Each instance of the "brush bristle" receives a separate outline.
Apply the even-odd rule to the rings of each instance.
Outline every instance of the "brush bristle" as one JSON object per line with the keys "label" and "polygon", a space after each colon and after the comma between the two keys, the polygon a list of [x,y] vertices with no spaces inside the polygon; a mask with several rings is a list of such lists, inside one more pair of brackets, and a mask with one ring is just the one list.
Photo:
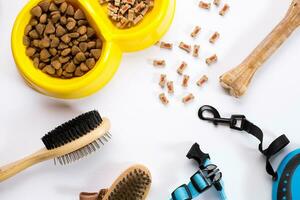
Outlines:
{"label": "brush bristle", "polygon": [[[42,139],[45,146],[48,150],[51,150],[60,147],[69,143],[81,137],[86,135],[92,131],[99,126],[103,121],[98,111],[94,110],[83,114],[59,126],[53,130],[47,133]],[[54,159],[55,165],[57,162],[63,165],[75,161],[90,154],[100,148],[101,145],[104,145],[104,142],[107,142],[112,136],[108,133],[107,133],[97,140],[78,150],[65,155]]]}
{"label": "brush bristle", "polygon": [[107,199],[110,200],[141,200],[145,199],[145,195],[148,190],[149,190],[151,183],[151,177],[150,173],[138,168],[134,169],[129,172],[118,182],[113,190],[109,195]]}
{"label": "brush bristle", "polygon": [[49,132],[43,137],[42,136],[42,140],[44,144],[48,150],[54,149],[60,147],[77,139],[87,134],[91,131],[98,127],[101,123],[102,119],[100,115],[97,111],[90,111],[79,116],[59,126],[53,130]]}

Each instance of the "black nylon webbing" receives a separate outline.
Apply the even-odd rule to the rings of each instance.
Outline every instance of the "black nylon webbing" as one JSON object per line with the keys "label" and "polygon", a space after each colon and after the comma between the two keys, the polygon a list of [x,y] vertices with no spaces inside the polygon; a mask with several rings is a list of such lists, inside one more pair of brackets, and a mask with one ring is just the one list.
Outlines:
{"label": "black nylon webbing", "polygon": [[[203,120],[212,122],[216,125],[221,124],[226,124],[230,126],[230,128],[236,130],[241,131],[245,131],[255,137],[260,141],[258,148],[261,153],[266,157],[266,169],[267,173],[271,175],[275,181],[277,178],[277,174],[271,164],[270,159],[276,154],[289,144],[290,141],[288,139],[284,134],[279,137],[272,142],[267,149],[263,149],[263,142],[264,136],[262,131],[259,127],[248,121],[244,115],[232,115],[231,118],[222,118],[219,113],[218,110],[213,107],[209,105],[205,105],[199,108],[198,115],[201,120]],[[204,114],[207,112],[213,115],[213,117],[211,117]]]}
{"label": "black nylon webbing", "polygon": [[261,129],[257,126],[250,122],[246,119],[244,119],[243,125],[242,129],[255,137],[260,141],[259,147],[258,148],[261,153],[266,157],[266,172],[272,176],[274,180],[277,180],[277,174],[271,164],[270,159],[276,154],[289,144],[290,141],[289,140],[284,134],[275,139],[269,146],[268,148],[264,149],[263,148],[263,133]]}

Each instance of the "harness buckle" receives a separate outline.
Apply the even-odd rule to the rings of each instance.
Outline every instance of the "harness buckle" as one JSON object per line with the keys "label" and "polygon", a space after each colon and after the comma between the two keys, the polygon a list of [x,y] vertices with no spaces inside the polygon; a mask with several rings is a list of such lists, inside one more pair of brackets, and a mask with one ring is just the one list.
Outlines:
{"label": "harness buckle", "polygon": [[215,186],[219,184],[222,178],[222,174],[216,165],[212,164],[209,165],[207,165],[202,171],[201,169],[192,176],[191,179],[190,179],[193,184],[193,185],[199,193],[201,193],[213,186]]}
{"label": "harness buckle", "polygon": [[[216,165],[210,164],[208,164],[210,158],[209,154],[202,152],[199,146],[199,144],[195,143],[191,148],[187,154],[187,158],[192,159],[193,159],[198,163],[200,170],[194,174],[191,178],[191,181],[195,187],[200,193],[209,188],[213,185],[218,191],[221,191],[223,187],[220,181],[222,178],[222,174]],[[198,179],[198,184],[196,179]]]}
{"label": "harness buckle", "polygon": [[187,156],[188,159],[194,159],[198,164],[201,170],[205,164],[205,163],[209,158],[210,160],[210,158],[209,154],[207,154],[201,151],[200,146],[199,148],[199,144],[195,143],[191,148],[188,153]]}

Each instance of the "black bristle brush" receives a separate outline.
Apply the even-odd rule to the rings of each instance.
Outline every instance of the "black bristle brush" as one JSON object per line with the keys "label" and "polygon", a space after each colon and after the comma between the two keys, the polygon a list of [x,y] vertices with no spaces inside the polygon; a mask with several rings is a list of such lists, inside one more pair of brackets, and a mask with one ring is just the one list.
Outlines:
{"label": "black bristle brush", "polygon": [[54,159],[54,164],[58,163],[62,165],[68,164],[90,154],[100,148],[106,142],[111,138],[109,131],[110,127],[110,123],[108,119],[104,118],[102,119],[100,115],[97,111],[90,111],[79,116],[59,126],[45,135],[42,139],[45,147],[33,154],[20,160],[0,168],[0,182],[1,182],[13,176],[29,167],[33,165],[50,159]]}

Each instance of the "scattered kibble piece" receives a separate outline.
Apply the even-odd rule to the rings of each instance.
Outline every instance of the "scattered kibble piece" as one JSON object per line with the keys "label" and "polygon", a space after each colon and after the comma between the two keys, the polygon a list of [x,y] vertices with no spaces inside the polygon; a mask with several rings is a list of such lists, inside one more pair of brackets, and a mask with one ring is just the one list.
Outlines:
{"label": "scattered kibble piece", "polygon": [[219,6],[221,4],[221,0],[215,0],[213,1],[214,5]]}
{"label": "scattered kibble piece", "polygon": [[166,84],[167,80],[167,78],[166,74],[161,74],[160,76],[159,85],[162,87],[160,88],[164,88]]}
{"label": "scattered kibble piece", "polygon": [[187,67],[188,66],[186,62],[183,61],[180,65],[178,69],[177,68],[177,73],[180,75],[182,75],[184,71]]}
{"label": "scattered kibble piece", "polygon": [[188,96],[183,97],[182,101],[185,105],[186,104],[190,102],[195,99],[194,95],[191,93],[187,95]]}
{"label": "scattered kibble piece", "polygon": [[204,75],[197,81],[197,85],[200,87],[205,83],[208,81],[208,77],[205,75]]}
{"label": "scattered kibble piece", "polygon": [[192,52],[191,51],[191,45],[189,45],[183,42],[181,42],[179,46],[180,48],[188,53]]}
{"label": "scattered kibble piece", "polygon": [[137,16],[133,21],[134,26],[135,25],[139,23],[143,18],[143,15],[141,15]]}
{"label": "scattered kibble piece", "polygon": [[[84,13],[81,9],[77,9],[74,14],[74,19],[79,20],[85,20],[86,18]],[[57,4],[62,3],[56,0],[53,1]],[[64,1],[66,0],[61,0]]]}
{"label": "scattered kibble piece", "polygon": [[153,7],[148,7],[150,6],[146,7],[142,10],[140,14],[143,16],[145,16],[150,9],[151,8]]}
{"label": "scattered kibble piece", "polygon": [[130,9],[128,12],[128,20],[130,21],[134,21],[135,15],[135,13],[133,9]]}
{"label": "scattered kibble piece", "polygon": [[168,93],[170,94],[174,94],[174,86],[173,81],[168,81],[167,84]]}
{"label": "scattered kibble piece", "polygon": [[228,4],[225,4],[221,10],[220,10],[219,14],[222,16],[223,16],[229,11],[230,7]]}
{"label": "scattered kibble piece", "polygon": [[40,17],[42,14],[42,10],[40,6],[34,6],[36,7],[32,8],[30,12],[32,16],[36,17]]}
{"label": "scattered kibble piece", "polygon": [[210,9],[211,5],[211,3],[207,3],[203,1],[200,1],[199,3],[199,7],[205,9]]}
{"label": "scattered kibble piece", "polygon": [[196,26],[192,32],[191,35],[191,37],[195,38],[200,32],[201,31],[201,27],[197,26]]}
{"label": "scattered kibble piece", "polygon": [[169,101],[164,93],[161,93],[159,96],[159,98],[162,103],[162,104],[166,105],[170,102]]}
{"label": "scattered kibble piece", "polygon": [[42,70],[43,72],[49,74],[50,75],[54,75],[55,73],[55,69],[49,65],[45,66]]}
{"label": "scattered kibble piece", "polygon": [[100,5],[101,4],[106,4],[107,2],[108,14],[109,18],[113,21],[118,28],[122,29],[126,28],[130,28],[139,23],[149,11],[153,8],[154,4],[154,0],[99,0]]}
{"label": "scattered kibble piece", "polygon": [[[126,3],[132,5],[133,5],[135,4],[135,0],[122,0],[122,3]],[[108,0],[108,1],[109,1],[110,0]]]}
{"label": "scattered kibble piece", "polygon": [[162,48],[172,50],[173,46],[173,44],[172,43],[162,42],[160,44],[160,48]]}
{"label": "scattered kibble piece", "polygon": [[126,18],[121,16],[120,19],[120,21],[115,25],[119,28],[124,28],[129,24],[129,20]]}
{"label": "scattered kibble piece", "polygon": [[217,62],[218,59],[216,54],[213,55],[206,59],[206,63],[209,65],[210,65]]}
{"label": "scattered kibble piece", "polygon": [[188,83],[189,83],[190,76],[186,75],[184,75],[183,78],[182,83],[182,87],[188,87]]}
{"label": "scattered kibble piece", "polygon": [[146,6],[145,2],[141,1],[140,2],[138,1],[134,1],[138,3],[134,6],[134,10],[136,13],[141,12],[141,10],[145,8]]}
{"label": "scattered kibble piece", "polygon": [[[123,5],[120,9],[119,7],[109,4],[108,5],[108,9],[112,11],[115,13],[118,13],[118,11],[123,15],[132,7],[128,4]],[[113,7],[114,10],[111,10],[110,7],[110,6]]]}
{"label": "scattered kibble piece", "polygon": [[115,0],[115,4],[116,6],[120,6],[121,4],[121,0]]}
{"label": "scattered kibble piece", "polygon": [[[89,24],[84,13],[81,9],[75,9],[72,4],[65,0],[43,0],[30,11],[32,17],[25,29],[24,33],[23,42],[26,47],[26,54],[33,62],[34,66],[50,76],[65,79],[82,76],[95,66],[101,55],[102,49],[102,42],[95,33],[96,32]],[[93,44],[99,43],[96,45],[91,45],[89,49],[87,44]]]}
{"label": "scattered kibble piece", "polygon": [[154,60],[153,62],[153,66],[158,67],[164,67],[166,64],[165,60]]}
{"label": "scattered kibble piece", "polygon": [[36,50],[35,48],[28,47],[26,50],[26,55],[30,57],[31,57],[35,54]]}
{"label": "scattered kibble piece", "polygon": [[213,44],[219,39],[220,35],[218,32],[216,32],[210,37],[209,42]]}
{"label": "scattered kibble piece", "polygon": [[200,45],[194,45],[193,54],[194,57],[199,57],[199,53]]}

